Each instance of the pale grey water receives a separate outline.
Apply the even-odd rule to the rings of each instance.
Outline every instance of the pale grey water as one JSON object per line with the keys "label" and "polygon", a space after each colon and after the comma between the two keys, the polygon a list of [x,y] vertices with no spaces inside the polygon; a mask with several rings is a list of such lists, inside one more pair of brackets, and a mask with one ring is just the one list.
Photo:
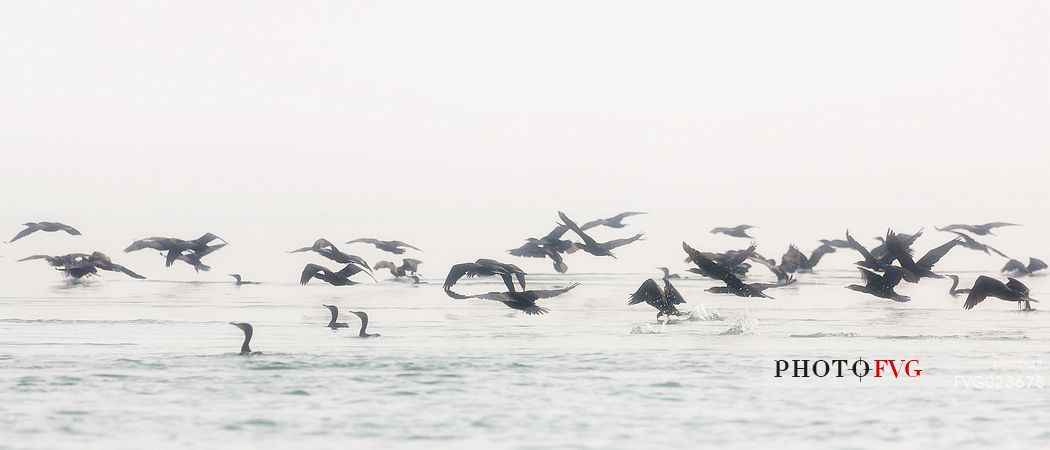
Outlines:
{"label": "pale grey water", "polygon": [[[1050,440],[1047,388],[978,388],[957,386],[957,376],[1050,377],[1050,338],[1043,311],[1019,313],[1012,304],[991,299],[970,312],[946,293],[947,281],[929,280],[902,289],[915,300],[901,305],[842,289],[857,278],[853,270],[830,270],[801,275],[797,286],[775,290],[775,302],[703,293],[710,280],[683,280],[677,283],[693,311],[701,304],[722,320],[688,321],[660,327],[648,305],[625,306],[626,295],[650,274],[532,276],[535,287],[582,283],[570,294],[540,303],[552,310],[547,316],[525,316],[493,302],[449,299],[441,292],[439,279],[418,288],[392,282],[345,287],[275,283],[237,287],[233,284],[123,280],[113,275],[71,288],[59,281],[11,286],[0,295],[0,448],[271,447],[456,448],[460,447],[551,448],[812,445],[843,447],[908,446],[1016,447],[1040,445]],[[915,379],[774,378],[774,359],[920,359],[923,374]],[[322,302],[369,312],[376,339],[359,339],[352,330],[327,330],[328,313]],[[254,358],[236,355],[242,336],[228,321],[248,321],[255,325]],[[500,286],[494,279],[462,283],[466,292],[496,290]],[[1046,278],[1030,277],[1033,296],[1049,298]]]}

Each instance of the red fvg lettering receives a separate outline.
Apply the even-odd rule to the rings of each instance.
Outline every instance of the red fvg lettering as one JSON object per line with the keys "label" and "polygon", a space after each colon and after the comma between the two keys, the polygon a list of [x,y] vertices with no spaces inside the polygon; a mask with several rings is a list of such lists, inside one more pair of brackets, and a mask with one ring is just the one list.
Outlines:
{"label": "red fvg lettering", "polygon": [[898,367],[898,360],[878,359],[874,360],[875,366],[875,378],[882,378],[887,366],[892,373],[893,378],[900,378],[902,369],[904,375],[908,377],[917,377],[921,375],[922,371],[921,369],[912,369],[912,364],[919,364],[919,360],[899,360],[900,367]]}

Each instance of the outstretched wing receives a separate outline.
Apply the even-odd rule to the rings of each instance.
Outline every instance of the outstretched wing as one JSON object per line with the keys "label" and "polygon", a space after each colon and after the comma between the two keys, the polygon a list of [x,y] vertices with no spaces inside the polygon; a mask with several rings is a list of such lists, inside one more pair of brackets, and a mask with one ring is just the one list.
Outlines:
{"label": "outstretched wing", "polygon": [[662,303],[665,294],[654,280],[650,278],[643,282],[639,288],[634,293],[629,296],[628,306],[640,303],[652,303],[657,304]]}
{"label": "outstretched wing", "polygon": [[746,249],[735,253],[731,256],[724,259],[723,264],[727,267],[732,268],[737,266],[749,259],[755,254],[757,247],[757,243],[752,242],[750,246]]}
{"label": "outstretched wing", "polygon": [[743,282],[727,268],[706,257],[700,252],[690,247],[687,243],[683,242],[683,248],[686,252],[690,261],[698,266],[701,274],[716,279],[721,280],[731,287],[736,288],[743,286]]}
{"label": "outstretched wing", "polygon": [[474,263],[460,263],[451,267],[443,286],[443,289],[447,291],[459,281],[463,276],[467,276],[468,278],[473,277],[478,275],[478,265]]}
{"label": "outstretched wing", "polygon": [[422,251],[420,249],[416,247],[402,241],[398,241],[396,240],[391,242],[393,243],[391,244],[397,245],[395,246],[410,248],[418,251]]}
{"label": "outstretched wing", "polygon": [[397,266],[392,262],[383,260],[376,263],[372,268],[374,270],[384,269],[388,269],[392,271],[397,271]]}
{"label": "outstretched wing", "polygon": [[7,242],[14,242],[34,232],[39,230],[39,226],[32,224],[34,225],[29,225],[24,229],[18,233],[11,239]]}
{"label": "outstretched wing", "polygon": [[606,249],[610,250],[632,243],[641,239],[645,235],[640,233],[632,237],[628,238],[612,240],[602,244],[600,245]]}
{"label": "outstretched wing", "polygon": [[664,279],[664,297],[670,304],[675,305],[682,304],[686,303],[685,299],[680,293],[672,284],[669,279]]}
{"label": "outstretched wing", "polygon": [[573,231],[589,246],[598,246],[597,242],[591,237],[583,232],[577,224],[573,221],[563,212],[559,211],[559,218],[563,221],[564,225]]}
{"label": "outstretched wing", "polygon": [[975,283],[971,289],[963,306],[965,310],[969,310],[990,296],[998,298],[1010,295],[1010,290],[1003,282],[987,276],[981,275],[976,279]]}
{"label": "outstretched wing", "polygon": [[847,229],[846,236],[849,247],[855,250],[861,254],[865,261],[870,264],[877,263],[877,259],[861,244],[854,239]]}
{"label": "outstretched wing", "polygon": [[545,290],[537,290],[525,291],[524,294],[529,295],[536,299],[543,299],[556,297],[568,292],[578,286],[578,283],[573,283],[565,288]]}
{"label": "outstretched wing", "polygon": [[331,274],[332,272],[328,269],[322,266],[316,264],[310,263],[305,266],[301,274],[300,283],[302,285],[306,285],[310,279],[314,277],[317,273],[322,272],[326,274]]}
{"label": "outstretched wing", "polygon": [[921,268],[930,269],[953,248],[962,241],[959,239],[954,239],[929,251],[915,263]]}
{"label": "outstretched wing", "polygon": [[1048,268],[1048,265],[1043,261],[1036,258],[1032,258],[1030,257],[1028,266],[1026,268],[1029,273]]}
{"label": "outstretched wing", "polygon": [[1003,267],[1000,271],[1004,273],[1009,272],[1021,272],[1026,271],[1027,268],[1022,262],[1015,259],[1010,259]]}
{"label": "outstretched wing", "polygon": [[1028,297],[1030,290],[1028,287],[1018,280],[1013,278],[1008,278],[1008,281],[1005,286],[1010,289],[1014,291],[1019,292]]}

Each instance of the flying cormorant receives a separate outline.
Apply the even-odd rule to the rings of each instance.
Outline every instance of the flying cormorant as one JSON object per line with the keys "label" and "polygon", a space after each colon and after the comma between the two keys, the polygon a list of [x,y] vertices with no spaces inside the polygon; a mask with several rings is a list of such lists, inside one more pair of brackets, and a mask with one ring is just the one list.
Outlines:
{"label": "flying cormorant", "polygon": [[979,236],[993,234],[992,229],[1000,227],[1013,226],[1020,226],[1017,224],[1002,222],[992,222],[978,225],[958,224],[954,224],[941,228],[936,228],[937,230],[942,231],[963,230]]}
{"label": "flying cormorant", "polygon": [[360,243],[366,243],[374,245],[377,249],[399,255],[406,252],[405,248],[415,249],[413,250],[421,251],[420,249],[401,241],[396,240],[392,241],[383,241],[372,238],[359,238],[347,242],[347,244]]}
{"label": "flying cormorant", "polygon": [[63,231],[71,235],[82,235],[79,231],[72,227],[58,222],[29,222],[23,224],[26,228],[16,234],[8,243],[14,242],[37,231],[52,232]]}
{"label": "flying cormorant", "polygon": [[1019,281],[1013,278],[1008,278],[1008,282],[1004,284],[999,280],[983,275],[978,277],[970,291],[963,308],[968,311],[988,297],[998,298],[1005,301],[1017,302],[1019,309],[1032,310],[1030,303],[1039,301],[1031,298],[1029,288]]}

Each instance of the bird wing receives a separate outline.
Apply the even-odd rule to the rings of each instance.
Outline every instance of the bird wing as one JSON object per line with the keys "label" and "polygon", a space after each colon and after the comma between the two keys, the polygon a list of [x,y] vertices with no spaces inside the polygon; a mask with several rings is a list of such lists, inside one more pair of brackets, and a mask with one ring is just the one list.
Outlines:
{"label": "bird wing", "polygon": [[890,254],[900,262],[901,267],[910,270],[916,267],[916,264],[909,253],[909,251],[905,244],[899,236],[891,230],[888,230],[885,240],[886,247]]}
{"label": "bird wing", "polygon": [[961,240],[956,238],[929,251],[915,263],[921,268],[930,269],[953,248],[961,242]]}
{"label": "bird wing", "polygon": [[33,255],[18,260],[15,262],[19,262],[40,259],[45,259],[53,265],[57,265],[51,261],[61,263],[59,258],[53,257],[49,255]]}
{"label": "bird wing", "polygon": [[1005,284],[998,280],[987,276],[981,275],[976,279],[975,283],[971,289],[963,306],[965,310],[970,310],[989,296],[999,298],[1010,295],[1010,290]]}
{"label": "bird wing", "polygon": [[640,233],[628,238],[612,240],[601,244],[599,244],[609,250],[610,250],[632,243],[641,239],[645,235]]}
{"label": "bird wing", "polygon": [[727,268],[715,262],[698,251],[690,247],[687,243],[683,242],[683,248],[689,257],[689,260],[695,264],[700,268],[701,274],[716,279],[721,280],[731,287],[738,288],[744,283]]}
{"label": "bird wing", "polygon": [[170,267],[174,262],[174,261],[178,260],[180,256],[182,256],[181,252],[174,249],[170,249],[172,250],[168,250],[165,256],[165,263],[166,267]]}
{"label": "bird wing", "polygon": [[1018,224],[1003,222],[991,222],[989,223],[984,224],[980,227],[985,228],[989,228],[989,229],[993,228],[1009,226],[1021,226]]}
{"label": "bird wing", "polygon": [[523,294],[527,295],[535,299],[541,299],[552,298],[563,294],[573,289],[578,286],[578,283],[573,283],[565,288],[545,290],[537,290],[525,291]]}
{"label": "bird wing", "polygon": [[1005,272],[1026,271],[1027,269],[1025,265],[1022,262],[1015,259],[1010,259],[1003,267],[1000,272]]}
{"label": "bird wing", "polygon": [[607,220],[617,222],[621,222],[624,218],[632,216],[639,215],[648,214],[645,212],[638,212],[630,211],[628,212],[624,212],[617,215]]}
{"label": "bird wing", "polygon": [[659,304],[663,302],[665,295],[656,282],[651,278],[643,282],[639,288],[634,293],[629,296],[628,306],[640,303],[652,303]]}
{"label": "bird wing", "polygon": [[413,249],[418,251],[422,251],[420,249],[416,247],[406,243],[402,241],[400,241],[394,240],[396,241],[391,241],[392,244],[400,247],[404,247]]}
{"label": "bird wing", "polygon": [[325,238],[319,238],[313,243],[312,248],[316,248],[320,249],[326,247],[333,251],[339,251],[334,244]]}
{"label": "bird wing", "polygon": [[757,247],[757,243],[752,242],[750,246],[746,249],[735,253],[731,256],[727,257],[723,262],[724,266],[731,268],[739,265],[750,258],[755,254]]}
{"label": "bird wing", "polygon": [[392,271],[396,271],[397,267],[393,262],[383,260],[376,263],[372,268],[374,270],[384,269],[382,268],[388,269]]}
{"label": "bird wing", "polygon": [[13,242],[34,232],[40,229],[38,225],[34,224],[33,225],[29,225],[18,233],[10,240],[7,242]]}
{"label": "bird wing", "polygon": [[362,266],[352,263],[350,263],[343,267],[338,272],[334,273],[339,276],[348,278],[358,274],[365,271]]}
{"label": "bird wing", "polygon": [[138,279],[144,279],[147,278],[121,265],[113,263],[109,263],[105,265],[97,265],[104,270],[120,272],[125,274],[133,278]]}
{"label": "bird wing", "polygon": [[349,241],[347,241],[347,244],[360,243],[366,243],[376,245],[377,245],[381,242],[377,239],[371,238],[360,238]]}
{"label": "bird wing", "polygon": [[450,288],[455,285],[458,280],[464,276],[469,278],[477,276],[479,272],[479,266],[475,263],[461,263],[452,266],[447,276],[443,286],[444,290],[449,291]]}
{"label": "bird wing", "polygon": [[606,219],[598,219],[596,220],[590,221],[581,226],[580,229],[585,230],[606,224]]}
{"label": "bird wing", "polygon": [[310,279],[314,277],[317,273],[322,272],[326,274],[331,274],[332,272],[328,269],[322,266],[316,264],[310,263],[305,266],[301,274],[300,283],[302,285],[306,285]]}
{"label": "bird wing", "polygon": [[566,214],[561,211],[558,212],[560,218],[568,228],[575,232],[588,246],[598,246],[597,242],[591,237],[583,232],[577,224],[569,218]]}
{"label": "bird wing", "polygon": [[313,249],[313,247],[303,247],[295,250],[289,251],[285,252],[287,253],[296,253],[301,252],[312,251]]}
{"label": "bird wing", "polygon": [[410,258],[402,259],[403,265],[407,271],[414,272],[418,271],[418,268],[423,262],[420,260]]}
{"label": "bird wing", "polygon": [[864,259],[869,263],[873,263],[877,262],[876,258],[861,244],[854,239],[847,229],[846,236],[849,246],[861,254]]}
{"label": "bird wing", "polygon": [[1005,285],[1007,288],[1017,292],[1019,292],[1026,296],[1028,296],[1030,292],[1030,289],[1020,281],[1014,278],[1008,278],[1008,281]]}
{"label": "bird wing", "polygon": [[1036,258],[1029,257],[1029,263],[1026,269],[1029,273],[1048,268],[1048,265],[1043,261]]}
{"label": "bird wing", "polygon": [[664,297],[670,304],[675,305],[682,304],[686,303],[685,299],[680,293],[672,284],[669,279],[664,279]]}

